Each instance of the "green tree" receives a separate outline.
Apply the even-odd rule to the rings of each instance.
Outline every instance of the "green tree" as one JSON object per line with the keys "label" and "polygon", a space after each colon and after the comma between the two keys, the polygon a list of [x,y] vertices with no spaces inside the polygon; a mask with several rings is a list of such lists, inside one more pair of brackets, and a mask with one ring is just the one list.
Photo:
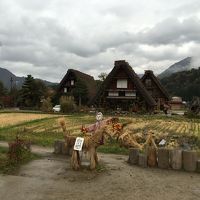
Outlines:
{"label": "green tree", "polygon": [[76,111],[76,105],[74,101],[74,98],[71,96],[62,96],[60,99],[61,111],[64,113],[68,113]]}
{"label": "green tree", "polygon": [[42,102],[41,109],[43,112],[48,112],[52,111],[52,105],[51,100],[48,96],[48,98],[43,100]]}
{"label": "green tree", "polygon": [[3,96],[7,94],[7,90],[4,86],[2,82],[0,80],[0,96]]}
{"label": "green tree", "polygon": [[98,77],[100,81],[104,81],[106,78],[108,74],[104,72],[103,72],[99,74]]}
{"label": "green tree", "polygon": [[20,102],[22,106],[29,107],[39,107],[40,104],[42,99],[45,98],[46,93],[47,89],[47,88],[43,82],[39,80],[35,80],[31,75],[28,75],[25,79],[25,81],[20,92]]}
{"label": "green tree", "polygon": [[184,100],[189,101],[191,101],[194,95],[195,96],[200,96],[200,68],[196,69],[193,69],[189,71],[185,71],[179,72],[173,74],[168,77],[161,79],[161,82],[166,89],[170,94],[172,96],[181,96]]}
{"label": "green tree", "polygon": [[10,97],[12,101],[12,106],[17,106],[18,104],[19,91],[16,87],[12,87],[12,88],[9,92],[8,94]]}
{"label": "green tree", "polygon": [[78,79],[75,84],[75,87],[72,92],[76,102],[77,102],[80,107],[82,104],[86,104],[88,100],[88,91],[87,87],[83,81],[79,79]]}

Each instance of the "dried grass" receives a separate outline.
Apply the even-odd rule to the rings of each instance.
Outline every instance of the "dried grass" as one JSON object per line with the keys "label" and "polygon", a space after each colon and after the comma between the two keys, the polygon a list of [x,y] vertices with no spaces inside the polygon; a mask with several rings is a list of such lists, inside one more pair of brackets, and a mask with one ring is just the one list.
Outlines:
{"label": "dried grass", "polygon": [[46,114],[35,114],[19,113],[2,113],[4,114],[0,114],[0,126],[1,128],[6,126],[19,124],[25,122],[31,121],[33,120],[47,118],[52,117],[52,115]]}

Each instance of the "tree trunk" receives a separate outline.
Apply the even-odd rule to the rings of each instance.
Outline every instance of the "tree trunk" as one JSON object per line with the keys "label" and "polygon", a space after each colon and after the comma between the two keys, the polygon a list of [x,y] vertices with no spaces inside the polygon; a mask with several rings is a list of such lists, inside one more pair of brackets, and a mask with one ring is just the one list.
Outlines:
{"label": "tree trunk", "polygon": [[79,96],[79,106],[83,105],[82,104],[82,100],[80,94]]}

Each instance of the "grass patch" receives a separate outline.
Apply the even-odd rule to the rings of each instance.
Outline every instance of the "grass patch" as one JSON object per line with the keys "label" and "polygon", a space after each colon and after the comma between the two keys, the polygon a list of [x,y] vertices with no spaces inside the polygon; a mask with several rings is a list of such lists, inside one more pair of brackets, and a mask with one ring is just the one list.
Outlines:
{"label": "grass patch", "polygon": [[80,134],[82,125],[94,123],[95,121],[95,117],[91,115],[77,114],[73,114],[75,115],[56,116],[33,120],[14,125],[12,125],[0,128],[0,140],[5,141],[11,141],[15,139],[17,135],[21,138],[27,140],[29,140],[34,144],[45,146],[52,146],[55,140],[62,139],[63,139],[63,133],[58,121],[63,118],[65,119],[67,127],[67,129],[71,131],[72,135],[75,131],[76,134]]}
{"label": "grass patch", "polygon": [[97,152],[105,153],[116,154],[128,155],[129,151],[129,150],[123,147],[120,147],[118,143],[116,141],[112,140],[105,143],[105,144],[97,148]]}
{"label": "grass patch", "polygon": [[32,160],[37,159],[41,158],[40,157],[39,155],[31,153],[32,152],[28,152],[24,153],[23,158],[20,162],[16,163],[10,162],[7,155],[8,151],[8,148],[4,147],[0,147],[0,173],[8,174],[12,174],[16,172],[20,167],[20,166],[29,162]]}
{"label": "grass patch", "polygon": [[107,169],[106,170],[106,165],[103,163],[98,163],[98,165],[96,167],[96,172],[101,173],[106,171]]}

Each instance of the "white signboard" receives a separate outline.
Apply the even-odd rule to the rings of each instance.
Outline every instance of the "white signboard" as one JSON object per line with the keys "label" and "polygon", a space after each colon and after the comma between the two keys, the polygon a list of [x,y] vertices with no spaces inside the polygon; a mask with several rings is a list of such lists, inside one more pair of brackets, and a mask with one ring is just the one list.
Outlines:
{"label": "white signboard", "polygon": [[77,137],[74,145],[74,150],[81,151],[83,146],[84,140],[85,139],[81,137]]}
{"label": "white signboard", "polygon": [[103,114],[100,112],[98,112],[96,116],[96,120],[99,121],[101,121],[103,118]]}
{"label": "white signboard", "polygon": [[161,146],[165,145],[166,144],[166,140],[164,139],[162,139],[159,144]]}

